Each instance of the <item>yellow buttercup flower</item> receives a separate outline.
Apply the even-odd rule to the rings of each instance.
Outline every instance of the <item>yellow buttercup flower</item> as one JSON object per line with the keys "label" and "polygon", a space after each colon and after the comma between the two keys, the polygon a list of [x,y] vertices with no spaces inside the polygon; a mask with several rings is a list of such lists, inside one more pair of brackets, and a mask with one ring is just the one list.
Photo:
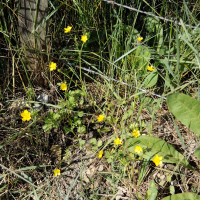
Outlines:
{"label": "yellow buttercup flower", "polygon": [[122,140],[121,140],[118,138],[114,140],[116,146],[117,145],[121,145],[122,144]]}
{"label": "yellow buttercup flower", "polygon": [[54,175],[55,177],[60,176],[60,169],[54,169]]}
{"label": "yellow buttercup flower", "polygon": [[101,158],[102,158],[103,153],[102,149],[100,152],[99,150],[99,153],[98,157]]}
{"label": "yellow buttercup flower", "polygon": [[138,37],[137,39],[139,42],[143,40],[143,37]]}
{"label": "yellow buttercup flower", "polygon": [[138,137],[140,136],[140,131],[137,129],[133,130],[133,131],[132,135],[137,138]]}
{"label": "yellow buttercup flower", "polygon": [[147,68],[148,71],[154,71],[155,69],[151,66],[149,65]]}
{"label": "yellow buttercup flower", "polygon": [[104,117],[103,115],[99,115],[99,117],[97,117],[97,119],[99,122],[103,121]]}
{"label": "yellow buttercup flower", "polygon": [[50,71],[52,71],[56,69],[56,63],[52,62],[49,64]]}
{"label": "yellow buttercup flower", "polygon": [[67,26],[67,28],[64,28],[65,33],[67,33],[71,31],[72,27],[73,26]]}
{"label": "yellow buttercup flower", "polygon": [[143,151],[141,147],[142,146],[136,146],[134,151],[138,154],[139,154]]}
{"label": "yellow buttercup flower", "polygon": [[67,90],[67,85],[64,83],[62,83],[60,87],[61,90]]}
{"label": "yellow buttercup flower", "polygon": [[87,35],[87,34],[81,36],[81,41],[85,42],[84,43],[88,40]]}
{"label": "yellow buttercup flower", "polygon": [[162,165],[162,159],[163,159],[161,155],[160,157],[156,154],[154,159],[152,160],[155,164],[156,166],[161,165]]}
{"label": "yellow buttercup flower", "polygon": [[21,113],[22,121],[29,121],[31,118],[31,113],[27,110],[23,110],[25,111]]}

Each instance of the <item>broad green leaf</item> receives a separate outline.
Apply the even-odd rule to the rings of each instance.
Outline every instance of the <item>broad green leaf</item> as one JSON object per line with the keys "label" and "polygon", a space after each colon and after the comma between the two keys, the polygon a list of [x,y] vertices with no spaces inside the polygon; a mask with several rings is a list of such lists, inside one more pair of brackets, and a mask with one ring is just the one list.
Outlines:
{"label": "broad green leaf", "polygon": [[145,159],[149,159],[152,160],[155,156],[156,154],[160,156],[162,156],[163,160],[162,159],[163,162],[180,164],[189,169],[193,170],[192,166],[190,166],[188,162],[184,159],[183,155],[177,151],[175,149],[173,146],[161,139],[156,137],[145,136],[141,136],[137,138],[129,138],[127,141],[128,148],[129,152],[134,153],[135,147],[136,146],[140,146],[145,149],[144,152],[143,156]]}
{"label": "broad green leaf", "polygon": [[194,153],[196,157],[200,160],[200,147],[196,148],[196,149]]}
{"label": "broad green leaf", "polygon": [[145,79],[141,86],[142,87],[146,88],[154,86],[157,82],[158,78],[158,74],[157,71],[153,71],[155,72],[150,73]]}
{"label": "broad green leaf", "polygon": [[178,120],[179,120],[190,129],[194,132],[200,136],[200,101],[197,100],[193,98],[183,94],[178,94],[178,93],[176,94],[172,94],[167,97],[167,104],[169,108],[169,109],[175,116]]}
{"label": "broad green leaf", "polygon": [[190,193],[188,192],[186,193],[182,193],[169,196],[166,197],[161,200],[196,200],[200,199],[200,196],[194,193]]}

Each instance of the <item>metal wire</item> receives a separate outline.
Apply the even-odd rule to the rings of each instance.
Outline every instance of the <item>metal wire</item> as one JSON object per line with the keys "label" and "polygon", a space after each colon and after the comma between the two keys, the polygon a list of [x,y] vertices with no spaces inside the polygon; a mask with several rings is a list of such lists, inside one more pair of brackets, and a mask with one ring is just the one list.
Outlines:
{"label": "metal wire", "polygon": [[[132,87],[136,89],[145,92],[143,93],[148,93],[150,95],[156,96],[165,100],[166,100],[166,97],[164,97],[160,95],[153,93],[145,89],[139,88],[133,85],[126,83],[122,81],[117,80],[113,78],[109,77],[99,73],[83,67],[81,67],[81,69],[90,73],[96,74],[100,76],[105,78],[105,79],[114,81],[120,83],[124,85],[126,85],[130,87]],[[79,68],[78,66],[75,67]]]}
{"label": "metal wire", "polygon": [[[135,8],[131,7],[121,4],[114,2],[116,1],[102,0],[103,1],[104,1],[110,4],[120,6],[128,9],[131,10],[145,14],[151,16],[161,19],[167,22],[171,22],[175,24],[182,25],[181,23],[175,20],[162,17],[156,15],[143,11],[139,10]],[[183,24],[187,27],[194,28],[196,29],[199,28],[200,23],[198,26],[192,26],[188,24]]]}

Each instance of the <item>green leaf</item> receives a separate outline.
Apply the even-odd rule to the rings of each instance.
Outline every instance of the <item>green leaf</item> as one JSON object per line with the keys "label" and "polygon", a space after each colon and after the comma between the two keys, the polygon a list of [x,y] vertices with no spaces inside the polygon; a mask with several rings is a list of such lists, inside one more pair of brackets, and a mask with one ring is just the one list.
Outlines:
{"label": "green leaf", "polygon": [[136,50],[135,55],[137,59],[138,57],[137,63],[136,61],[136,66],[138,66],[138,70],[140,71],[141,75],[144,74],[146,74],[146,70],[148,65],[149,65],[149,62],[151,55],[149,50],[148,47],[143,46],[139,46]]}
{"label": "green leaf", "polygon": [[161,20],[152,16],[147,16],[145,17],[146,21],[145,25],[147,30],[150,32],[154,32],[156,27],[157,30],[158,29],[162,27],[162,25],[160,21]]}
{"label": "green leaf", "polygon": [[52,124],[45,124],[43,127],[44,132],[46,132],[52,128]]}
{"label": "green leaf", "polygon": [[56,128],[59,126],[59,122],[55,121],[53,123],[53,127]]}
{"label": "green leaf", "polygon": [[65,134],[67,134],[73,131],[72,130],[72,129],[65,126],[64,129]]}
{"label": "green leaf", "polygon": [[80,147],[79,145],[80,150],[82,150],[82,145],[85,145],[85,140],[79,139],[79,143]]}
{"label": "green leaf", "polygon": [[175,193],[175,189],[173,185],[170,185],[169,189],[171,194],[174,195]]}
{"label": "green leaf", "polygon": [[157,82],[158,78],[158,72],[156,71],[151,72],[149,75],[148,75],[144,81],[141,86],[142,87],[146,88],[154,86]]}
{"label": "green leaf", "polygon": [[60,117],[61,116],[57,113],[54,113],[53,118],[54,120],[58,120]]}
{"label": "green leaf", "polygon": [[72,96],[70,96],[69,99],[70,104],[73,104],[75,102],[75,98]]}
{"label": "green leaf", "polygon": [[111,131],[111,128],[109,127],[104,127],[99,131],[103,132],[107,132]]}
{"label": "green leaf", "polygon": [[174,195],[168,196],[162,199],[163,200],[196,200],[200,199],[200,196],[194,193],[190,193],[188,192],[186,193],[182,193]]}
{"label": "green leaf", "polygon": [[200,101],[197,100],[193,98],[183,94],[172,94],[167,97],[167,104],[169,108],[169,109],[175,116],[178,120],[179,120],[190,129],[198,135],[200,136]]}
{"label": "green leaf", "polygon": [[95,152],[98,148],[99,147],[95,146],[91,148],[93,149],[91,150],[95,150]]}
{"label": "green leaf", "polygon": [[126,112],[125,113],[122,118],[122,121],[126,120],[128,118],[132,115],[133,115],[133,108],[130,109]]}
{"label": "green leaf", "polygon": [[78,114],[79,117],[83,117],[84,112],[83,111],[79,111]]}
{"label": "green leaf", "polygon": [[97,144],[98,147],[102,146],[102,141],[100,139]]}
{"label": "green leaf", "polygon": [[76,124],[80,126],[82,122],[79,118],[76,122]]}
{"label": "green leaf", "polygon": [[86,133],[86,127],[87,126],[83,125],[77,128],[79,129],[77,130],[79,134],[80,133]]}
{"label": "green leaf", "polygon": [[154,181],[152,180],[150,181],[149,190],[148,189],[149,193],[148,192],[149,197],[148,200],[155,200],[157,196],[157,189]]}
{"label": "green leaf", "polygon": [[92,138],[90,141],[90,142],[92,145],[96,145],[97,141],[96,138]]}
{"label": "green leaf", "polygon": [[200,147],[197,147],[194,153],[196,157],[200,160]]}
{"label": "green leaf", "polygon": [[155,157],[156,153],[158,156],[162,156],[163,160],[161,161],[169,163],[174,163],[178,164],[180,161],[180,164],[189,169],[194,170],[184,158],[182,154],[175,150],[175,148],[171,145],[163,140],[155,137],[145,136],[141,136],[137,138],[129,138],[127,141],[128,148],[129,152],[134,153],[135,146],[140,146],[145,149],[144,152],[143,157],[146,159],[151,159],[151,160]]}

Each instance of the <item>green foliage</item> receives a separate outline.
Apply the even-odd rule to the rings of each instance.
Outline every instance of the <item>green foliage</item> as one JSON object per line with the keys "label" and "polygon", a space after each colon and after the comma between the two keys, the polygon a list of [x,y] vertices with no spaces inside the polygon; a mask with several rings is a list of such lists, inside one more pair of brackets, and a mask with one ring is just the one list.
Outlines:
{"label": "green foliage", "polygon": [[190,193],[188,192],[186,193],[182,193],[169,196],[168,196],[162,199],[165,200],[181,200],[179,199],[184,200],[196,200],[200,199],[200,196],[194,193]]}
{"label": "green foliage", "polygon": [[65,95],[66,99],[60,99],[61,103],[58,104],[59,108],[60,106],[62,108],[55,113],[51,110],[47,117],[44,118],[45,126],[44,124],[43,128],[45,132],[52,129],[52,128],[56,128],[60,125],[61,121],[65,119],[66,120],[68,121],[68,125],[64,126],[63,128],[66,134],[70,133],[68,132],[73,132],[74,128],[77,128],[77,132],[80,133],[84,133],[86,132],[86,128],[85,125],[82,125],[82,121],[81,119],[83,116],[83,111],[74,111],[75,108],[83,104],[83,99],[82,97],[86,94],[80,90],[76,90],[74,91],[70,91],[65,93]]}
{"label": "green foliage", "polygon": [[85,145],[85,140],[82,140],[81,138],[77,139],[79,140],[79,147],[81,151],[83,147],[81,146]]}
{"label": "green foliage", "polygon": [[175,187],[172,185],[170,185],[169,188],[171,194],[174,195],[175,193]]}
{"label": "green foliage", "polygon": [[158,72],[156,71],[154,71],[150,73],[145,79],[141,86],[141,87],[148,88],[153,86],[156,85],[158,78]]}
{"label": "green foliage", "polygon": [[152,179],[150,182],[149,189],[146,194],[145,197],[145,199],[151,200],[155,200],[157,196],[157,192],[158,192],[154,181]]}
{"label": "green foliage", "polygon": [[143,156],[144,158],[149,159],[153,159],[153,158],[156,154],[163,157],[163,162],[174,163],[178,164],[179,163],[185,167],[189,169],[193,169],[186,160],[182,154],[177,151],[176,151],[174,147],[163,140],[156,137],[145,136],[141,136],[138,138],[129,138],[127,141],[128,148],[129,152],[134,153],[135,146],[140,146],[145,149]]}
{"label": "green foliage", "polygon": [[200,136],[200,102],[197,100],[193,98],[183,94],[178,94],[172,94],[167,97],[167,104],[170,110],[175,116],[178,120],[179,120],[190,129],[198,135]]}
{"label": "green foliage", "polygon": [[[94,138],[90,140],[91,149],[95,151],[101,148],[104,152],[102,159],[106,158],[107,162],[112,166],[112,177],[117,176],[118,172],[124,178],[132,183],[135,166],[136,161],[142,162],[142,167],[135,185],[140,186],[152,167],[149,163],[156,154],[163,157],[163,162],[180,164],[189,169],[194,170],[181,153],[175,150],[173,146],[156,137],[144,136],[137,138],[132,138],[131,131],[135,129],[141,130],[148,126],[151,134],[157,109],[151,107],[155,102],[151,96],[146,104],[146,91],[138,92],[138,88],[148,88],[153,92],[163,95],[182,90],[187,86],[187,92],[193,92],[193,85],[199,78],[199,45],[200,33],[198,28],[192,29],[186,27],[183,22],[199,23],[196,17],[198,9],[194,6],[191,13],[186,3],[174,4],[164,1],[155,7],[155,1],[130,1],[129,5],[147,12],[141,15],[137,12],[131,12],[127,9],[106,3],[102,1],[78,1],[61,2],[57,0],[49,0],[49,16],[35,28],[37,29],[45,20],[49,20],[50,34],[52,38],[50,52],[34,50],[36,58],[41,61],[41,57],[46,56],[49,62],[54,58],[57,62],[58,70],[50,74],[46,69],[45,79],[57,83],[57,77],[74,89],[63,92],[64,97],[58,100],[58,105],[52,105],[55,109],[50,111],[46,117],[42,117],[44,121],[43,131],[46,132],[61,125],[66,134],[72,132],[78,140],[78,146],[82,150],[86,141],[76,136],[76,133],[86,133],[86,126],[81,122],[85,112],[92,116],[100,112],[105,114],[105,120],[97,128],[99,136],[112,138],[105,145],[103,140]],[[1,18],[0,22],[2,41],[0,45],[2,57],[0,65],[8,83],[1,91],[2,99],[7,89],[15,95],[14,72],[18,71],[21,80],[29,100],[34,98],[35,89],[31,85],[30,77],[35,78],[31,70],[27,70],[22,58],[27,47],[19,48],[19,38],[17,10],[12,8],[13,1],[9,0],[0,4]],[[200,136],[198,101],[185,95],[174,94],[167,97],[167,102],[171,112],[183,123]],[[87,104],[95,105],[91,112],[90,108],[84,106],[86,95],[87,87],[91,82],[87,81],[87,77],[102,86],[97,98],[93,93],[91,99],[87,98]],[[146,15],[150,12],[157,15],[180,19],[181,26],[174,24],[173,20],[168,24],[156,17]],[[149,189],[146,195],[146,199],[156,199],[157,191],[155,182],[151,180]],[[174,195],[163,199],[198,199],[191,193],[184,193],[180,195]],[[143,119],[141,114],[146,107],[152,115],[151,124]],[[83,67],[105,77],[100,82],[98,77],[92,73],[84,74]],[[0,145],[2,149],[18,137],[9,135],[7,141]],[[31,114],[37,132],[38,111]],[[84,45],[80,40],[80,36],[88,32],[88,41]],[[115,146],[112,140],[117,137],[123,140],[123,145]],[[136,89],[126,85],[114,83],[114,79],[126,82],[136,87]],[[63,28],[69,25],[73,27],[71,33],[63,34]],[[136,145],[143,147],[143,152],[138,155],[134,151]],[[90,199],[100,199],[102,195],[90,194]],[[149,63],[156,69],[152,73],[147,70]],[[200,160],[200,146],[195,150],[195,154]],[[71,155],[68,148],[65,157],[70,165],[69,159]],[[36,138],[36,142],[43,144],[39,137],[34,135],[29,139]],[[169,193],[175,194],[174,186],[169,186]],[[32,182],[31,177],[22,173],[23,177]],[[13,70],[8,69],[12,61],[6,58],[12,58]],[[137,42],[139,36],[144,37],[143,41]],[[127,4],[126,0],[121,0],[120,4]],[[75,90],[79,86],[86,91]],[[5,158],[9,159],[13,157],[8,154]],[[120,181],[115,183],[115,187],[121,184]],[[3,47],[9,47],[9,51],[5,51]],[[34,188],[34,194],[37,199],[37,193]],[[3,74],[0,81],[4,83]],[[32,131],[27,127],[28,134]],[[28,81],[22,79],[25,75]],[[46,61],[39,64],[46,65]],[[100,99],[100,103],[93,103]],[[90,187],[95,188],[95,183]],[[72,70],[68,73],[68,67]],[[64,74],[60,73],[64,68]],[[137,116],[133,116],[137,110]],[[142,199],[138,193],[138,199]],[[27,84],[30,88],[27,91]],[[13,71],[12,77],[9,75]],[[22,71],[21,66],[25,67]],[[89,89],[87,94],[91,93]],[[73,186],[72,184],[68,194]]]}
{"label": "green foliage", "polygon": [[92,138],[90,141],[90,144],[93,145],[92,150],[96,150],[100,147],[102,146],[102,141],[100,140],[97,142],[96,138]]}
{"label": "green foliage", "polygon": [[196,148],[194,153],[196,157],[200,160],[200,147],[198,147]]}
{"label": "green foliage", "polygon": [[53,110],[51,110],[48,116],[46,116],[48,117],[44,119],[45,125],[44,124],[43,129],[45,132],[52,129],[52,127],[55,128],[57,128],[59,125],[58,121],[61,116],[57,113],[54,113]]}

